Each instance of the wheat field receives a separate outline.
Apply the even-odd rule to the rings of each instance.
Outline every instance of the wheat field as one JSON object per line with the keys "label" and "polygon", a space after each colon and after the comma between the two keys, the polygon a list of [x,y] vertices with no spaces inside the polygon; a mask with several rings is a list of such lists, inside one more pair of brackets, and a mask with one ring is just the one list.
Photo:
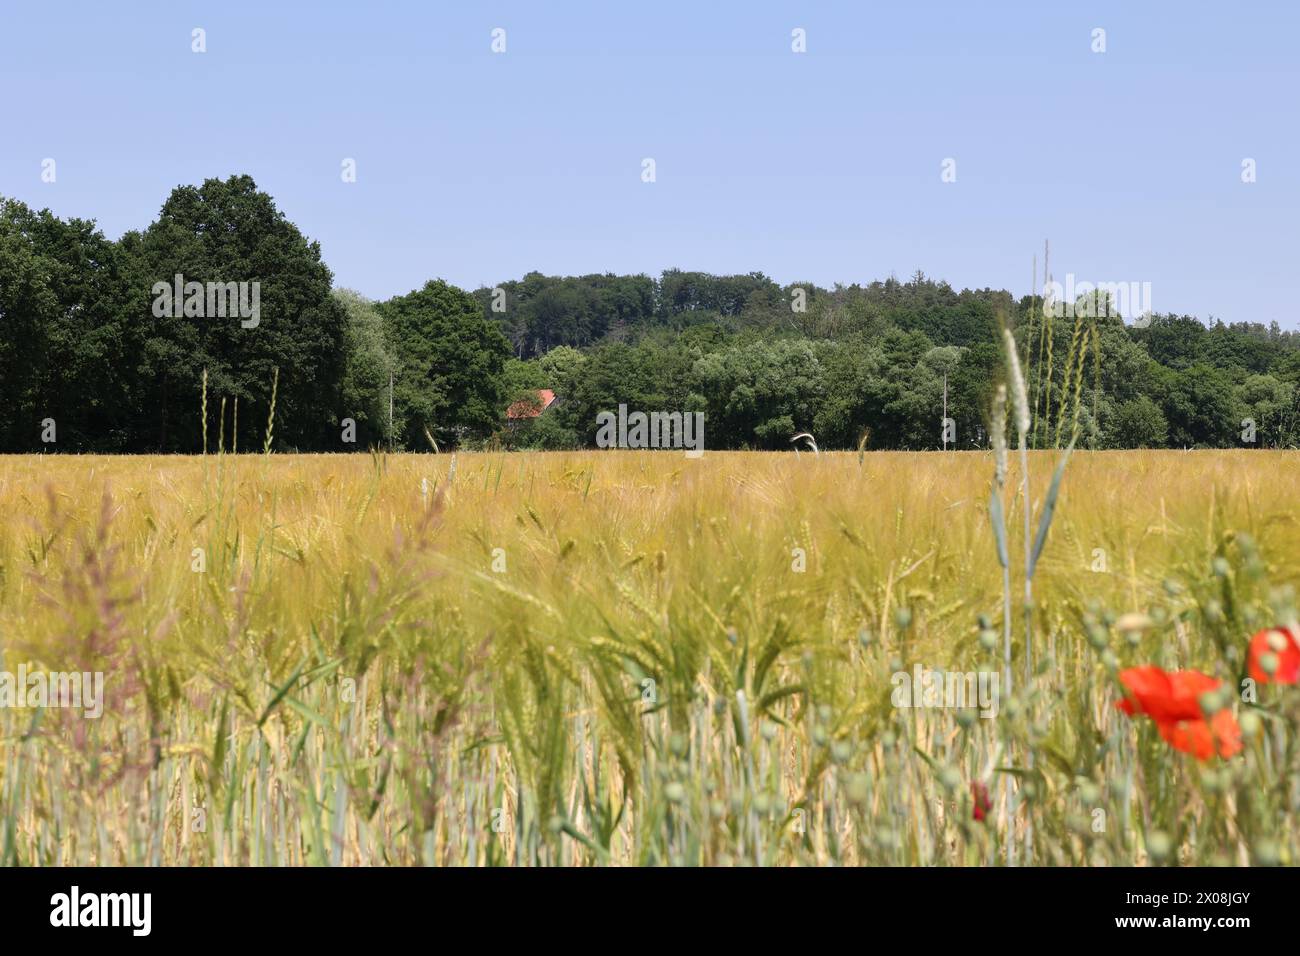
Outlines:
{"label": "wheat field", "polygon": [[[0,668],[104,673],[102,717],[67,708],[0,707],[0,862],[22,865],[1059,865],[1296,863],[1299,844],[1298,688],[1269,684],[1223,702],[1241,723],[1241,753],[1201,761],[1168,745],[1152,723],[1120,713],[1120,670],[1141,665],[1196,669],[1239,687],[1252,633],[1290,620],[1300,563],[1294,452],[1076,452],[1068,462],[1026,615],[1019,583],[1012,594],[1010,681],[991,720],[968,707],[898,707],[894,676],[920,668],[1005,675],[1004,579],[989,513],[994,464],[990,453],[708,453],[695,461],[673,452],[304,456],[255,454],[182,457],[0,457]],[[1023,564],[1021,476],[1012,461],[1004,500],[1011,573]],[[1029,499],[1037,525],[1058,455],[1031,452]]]}

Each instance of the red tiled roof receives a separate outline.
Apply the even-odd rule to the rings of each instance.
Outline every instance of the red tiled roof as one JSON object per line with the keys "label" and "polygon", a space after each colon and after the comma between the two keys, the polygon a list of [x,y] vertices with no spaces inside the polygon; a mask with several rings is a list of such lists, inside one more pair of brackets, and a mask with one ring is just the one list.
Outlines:
{"label": "red tiled roof", "polygon": [[509,406],[506,413],[508,419],[524,419],[537,417],[554,403],[556,398],[554,391],[549,389],[541,389],[536,391],[536,402],[525,399],[516,402]]}

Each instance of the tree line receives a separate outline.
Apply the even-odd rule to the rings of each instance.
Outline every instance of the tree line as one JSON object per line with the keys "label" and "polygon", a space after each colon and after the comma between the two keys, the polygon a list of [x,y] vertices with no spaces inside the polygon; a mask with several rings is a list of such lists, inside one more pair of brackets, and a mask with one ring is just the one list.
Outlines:
{"label": "tree line", "polygon": [[[220,436],[248,451],[270,441],[279,450],[338,451],[379,447],[415,450],[456,446],[555,449],[593,446],[599,413],[624,404],[641,411],[704,412],[707,448],[789,449],[795,433],[809,430],[821,448],[984,448],[991,395],[1003,372],[1001,326],[1014,329],[1041,422],[1033,438],[1042,447],[1074,438],[1082,447],[1293,447],[1300,443],[1300,336],[1270,323],[1225,323],[1163,313],[1126,323],[1103,294],[1090,293],[1053,320],[1042,298],[989,289],[957,291],[922,274],[827,289],[810,282],[778,283],[759,272],[727,277],[672,269],[659,275],[526,276],[468,292],[440,280],[379,303],[337,287],[320,251],[246,175],[175,188],[149,226],[109,241],[92,221],[57,217],[0,196],[0,452],[197,452]],[[260,321],[211,311],[213,285],[234,283],[257,283]],[[536,418],[509,421],[506,408],[550,388],[560,400]],[[187,293],[170,311],[157,306],[163,287]]]}

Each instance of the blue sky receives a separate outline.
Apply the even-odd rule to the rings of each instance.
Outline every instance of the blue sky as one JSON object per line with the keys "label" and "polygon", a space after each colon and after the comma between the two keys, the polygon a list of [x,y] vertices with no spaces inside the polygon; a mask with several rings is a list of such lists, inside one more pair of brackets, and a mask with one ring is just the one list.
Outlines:
{"label": "blue sky", "polygon": [[[382,299],[439,276],[469,289],[526,273],[657,272],[672,266],[720,273],[762,271],[779,281],[860,282],[921,269],[958,287],[1029,289],[1033,256],[1050,237],[1054,275],[1090,281],[1150,281],[1154,310],[1300,326],[1292,292],[1300,256],[1299,3],[1269,3],[585,2],[465,3],[415,2],[15,2],[0,0],[0,193],[67,216],[95,218],[109,237],[150,223],[175,185],[247,172],[321,248],[339,284]],[[1257,183],[1241,183],[1242,159],[1257,161]],[[206,30],[207,53],[190,52],[193,28]],[[40,181],[44,158],[57,160],[57,182]],[[807,53],[790,51],[794,28],[806,30]],[[357,183],[341,182],[341,161],[357,162]],[[957,182],[940,181],[944,159],[956,159]],[[495,27],[506,29],[506,53],[489,48]],[[1106,30],[1106,53],[1092,53],[1092,30]],[[656,162],[656,182],[640,179],[645,157]]]}

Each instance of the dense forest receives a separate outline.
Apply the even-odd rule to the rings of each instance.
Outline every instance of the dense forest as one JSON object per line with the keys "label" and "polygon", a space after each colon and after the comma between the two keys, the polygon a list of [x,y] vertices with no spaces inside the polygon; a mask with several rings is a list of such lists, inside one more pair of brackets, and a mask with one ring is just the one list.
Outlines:
{"label": "dense forest", "polygon": [[[197,452],[208,447],[313,451],[447,447],[563,448],[592,446],[599,412],[625,404],[636,411],[704,412],[706,448],[792,449],[791,436],[809,430],[821,448],[929,449],[984,447],[991,395],[1003,369],[1001,326],[1013,329],[1037,412],[1034,442],[1047,447],[1075,437],[1082,447],[1293,447],[1300,443],[1300,335],[1257,323],[1226,324],[1161,313],[1128,324],[1096,293],[1052,319],[1041,298],[988,289],[957,291],[922,274],[825,289],[810,283],[779,284],[760,273],[728,277],[671,269],[661,275],[550,277],[535,273],[470,293],[438,280],[380,303],[337,287],[320,251],[246,175],[175,189],[149,227],[109,241],[92,221],[60,218],[0,197],[0,452]],[[213,285],[256,283],[259,315],[213,310]],[[554,390],[559,401],[535,418],[507,421],[506,408],[541,389]],[[161,288],[179,292],[174,311],[158,305]]]}

